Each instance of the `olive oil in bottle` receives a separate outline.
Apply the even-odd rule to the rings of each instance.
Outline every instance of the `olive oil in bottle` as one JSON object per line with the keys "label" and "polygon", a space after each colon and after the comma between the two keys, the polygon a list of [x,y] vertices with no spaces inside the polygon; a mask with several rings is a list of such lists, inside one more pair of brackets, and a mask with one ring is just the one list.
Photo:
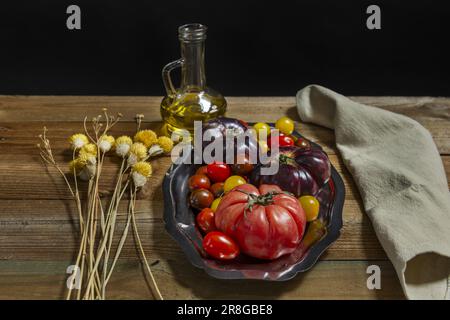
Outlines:
{"label": "olive oil in bottle", "polygon": [[[206,34],[206,26],[199,24],[189,24],[178,27],[182,58],[170,63],[163,68],[163,79],[167,92],[161,103],[161,115],[165,125],[166,133],[170,134],[175,131],[182,129],[188,130],[192,135],[194,128],[194,121],[201,121],[205,122],[209,120],[225,114],[227,104],[225,99],[221,94],[206,86],[205,67],[204,58]],[[179,89],[175,89],[170,78],[170,71],[178,67],[182,67],[181,78],[181,85]]]}

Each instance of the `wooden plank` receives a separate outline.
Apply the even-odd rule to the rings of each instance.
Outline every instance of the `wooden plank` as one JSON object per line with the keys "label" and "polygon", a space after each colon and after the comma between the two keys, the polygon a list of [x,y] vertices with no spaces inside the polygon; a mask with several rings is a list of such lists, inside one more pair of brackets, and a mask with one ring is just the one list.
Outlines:
{"label": "wooden plank", "polygon": [[[167,299],[400,299],[404,298],[395,272],[389,261],[321,261],[310,271],[299,275],[290,281],[280,282],[274,282],[239,280],[219,280],[206,275],[202,270],[191,267],[184,257],[180,255],[160,262],[152,268],[163,296]],[[70,262],[14,261],[0,261],[0,299],[63,299],[66,279],[65,271]],[[142,269],[137,260],[120,261],[107,290],[107,299],[152,299],[151,294],[142,274]],[[381,268],[381,290],[369,290],[366,285],[368,275],[366,271],[368,266],[374,264]]]}
{"label": "wooden plank", "polygon": [[[80,114],[90,117],[95,116],[105,106],[113,113],[122,112],[126,118],[132,118],[138,113],[145,115],[147,121],[160,121],[159,107],[162,97],[110,96],[14,96],[0,95],[0,115],[8,121],[79,121]],[[428,119],[432,120],[437,118],[446,120],[450,120],[450,98],[438,97],[383,97],[358,96],[349,98],[358,102],[378,107],[395,112],[401,113],[417,119]],[[295,101],[295,96],[289,97],[227,97],[230,115],[247,114],[249,109],[254,117],[265,117],[287,113],[296,118]],[[264,114],[259,113],[262,109]],[[56,109],[61,112],[56,113]],[[274,118],[265,118],[270,120]]]}
{"label": "wooden plank", "polygon": [[[0,199],[71,199],[71,196],[61,178],[59,174],[54,170],[50,168],[46,171],[38,155],[7,155],[0,156],[0,172],[2,172],[2,179],[0,179]],[[162,199],[161,186],[163,178],[165,173],[171,165],[171,161],[170,157],[162,157],[152,161],[154,173],[149,182],[141,192],[141,197],[155,199]],[[112,157],[105,159],[104,165],[100,183],[100,191],[102,195],[107,195],[113,190],[116,176],[120,164],[118,158]],[[346,199],[359,199],[360,197],[355,184],[342,163],[341,159],[335,155],[329,155],[330,160],[342,177],[346,188]],[[64,156],[55,156],[55,158],[60,164],[62,169],[68,173],[68,163],[72,157],[68,154]],[[443,160],[448,180],[450,181],[450,157],[444,155]]]}
{"label": "wooden plank", "polygon": [[[2,231],[0,235],[0,260],[40,260],[44,261],[57,260],[71,260],[78,247],[78,218],[74,204],[68,200],[29,200],[25,201],[9,200],[2,200],[0,204],[0,227]],[[345,202],[343,215],[344,225],[340,237],[328,250],[322,258],[324,260],[366,260],[383,260],[387,259],[375,235],[369,219],[361,210],[361,204],[354,200],[350,200]],[[181,250],[176,242],[172,240],[165,230],[163,220],[163,204],[161,200],[138,200],[137,205],[137,217],[142,240],[149,256],[159,259],[170,258],[180,255]],[[131,236],[123,247],[122,259],[134,257],[136,252],[133,240]],[[119,220],[117,230],[122,230],[126,212],[126,203],[124,200],[119,210]],[[118,243],[121,232],[117,231],[114,243]]]}
{"label": "wooden plank", "polygon": [[[98,114],[101,108],[106,105],[111,105],[110,111],[114,113],[119,111],[124,114],[124,121],[132,122],[137,112],[145,115],[144,122],[157,122],[161,120],[159,113],[159,98],[153,97],[130,97],[128,101],[125,97],[48,97],[44,99],[40,97],[10,97],[0,96],[0,145],[9,146],[10,140],[16,138],[28,147],[34,144],[31,138],[39,134],[44,124],[58,132],[62,133],[59,139],[65,139],[74,132],[83,130],[81,124],[70,125],[66,122],[80,122],[86,114],[89,119]],[[429,130],[441,154],[450,154],[450,103],[450,99],[444,98],[356,97],[354,99],[409,116],[417,120]],[[262,121],[273,122],[282,115],[287,115],[296,120],[300,121],[295,106],[295,100],[291,97],[269,98],[247,97],[231,97],[229,105],[228,115],[250,121]],[[334,137],[333,132],[328,129],[300,122],[297,129],[304,135],[314,141],[319,142],[324,146],[327,152],[335,152]],[[134,131],[134,124],[128,124],[129,131],[123,129],[122,132],[128,134]],[[159,127],[159,123],[148,125],[153,128]],[[248,110],[252,110],[250,119]],[[52,121],[56,123],[52,127]]]}
{"label": "wooden plank", "polygon": [[[85,131],[81,122],[71,122],[63,121],[58,123],[54,122],[0,122],[0,155],[5,153],[14,154],[30,154],[35,153],[38,140],[38,135],[42,133],[43,127],[46,126],[48,130],[48,136],[56,153],[61,152],[69,147],[67,140],[72,134]],[[303,135],[312,141],[319,143],[328,154],[338,154],[335,144],[334,132],[329,129],[306,123],[297,123],[297,130]],[[447,144],[450,139],[450,122],[438,121],[432,126],[432,135],[440,153],[444,155],[450,154]],[[136,126],[134,122],[124,121],[119,123],[113,128],[112,133],[116,137],[122,135],[132,135],[135,131]],[[142,129],[152,129],[160,134],[161,122],[151,122],[142,124]]]}

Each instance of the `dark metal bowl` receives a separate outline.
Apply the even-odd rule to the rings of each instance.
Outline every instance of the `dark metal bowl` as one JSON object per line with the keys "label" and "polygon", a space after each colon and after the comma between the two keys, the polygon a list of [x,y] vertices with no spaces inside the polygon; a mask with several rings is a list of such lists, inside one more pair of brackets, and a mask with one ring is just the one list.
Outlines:
{"label": "dark metal bowl", "polygon": [[[209,258],[202,248],[202,233],[197,229],[195,221],[195,213],[187,201],[189,193],[188,182],[189,177],[194,174],[199,165],[173,164],[167,172],[163,182],[164,204],[164,219],[166,230],[179,244],[192,264],[197,267],[203,269],[211,276],[223,279],[256,279],[278,281],[291,279],[299,272],[303,272],[311,268],[326,249],[339,237],[342,226],[342,211],[345,195],[345,189],[342,179],[333,166],[331,168],[331,178],[328,182],[319,192],[318,197],[320,204],[319,219],[323,220],[324,230],[324,235],[311,245],[305,244],[305,237],[294,252],[272,261],[259,260],[242,254],[236,259],[232,261],[220,261]],[[313,148],[322,148],[318,145],[310,142]],[[304,138],[298,133],[294,131],[295,136]]]}

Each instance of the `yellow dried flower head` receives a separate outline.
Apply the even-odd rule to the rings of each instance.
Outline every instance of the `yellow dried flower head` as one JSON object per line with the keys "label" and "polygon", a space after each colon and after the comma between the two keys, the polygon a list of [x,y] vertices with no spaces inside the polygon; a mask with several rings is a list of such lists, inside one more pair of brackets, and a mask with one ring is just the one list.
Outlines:
{"label": "yellow dried flower head", "polygon": [[139,142],[136,142],[132,144],[130,148],[130,153],[136,155],[138,159],[142,159],[145,158],[147,153],[147,149],[144,144],[143,144]]}
{"label": "yellow dried flower head", "polygon": [[147,155],[147,149],[144,144],[143,144],[139,142],[136,142],[132,144],[130,148],[128,157],[128,161],[127,161],[129,165],[133,165],[138,162],[144,159]]}
{"label": "yellow dried flower head", "polygon": [[139,130],[134,137],[134,141],[143,143],[147,148],[151,146],[157,142],[157,136],[155,132],[151,130]]}
{"label": "yellow dried flower head", "polygon": [[95,155],[94,155],[90,153],[83,153],[78,155],[80,156],[75,160],[78,160],[83,166],[88,165],[95,165],[97,161]]}
{"label": "yellow dried flower head", "polygon": [[128,136],[121,136],[116,139],[116,145],[123,144],[128,144],[130,147],[133,143],[132,139]]}
{"label": "yellow dried flower head", "polygon": [[152,172],[152,168],[151,164],[147,162],[142,161],[140,162],[135,163],[132,168],[133,172],[136,172],[147,178],[151,176]]}
{"label": "yellow dried flower head", "polygon": [[107,135],[103,135],[99,138],[98,143],[99,149],[103,152],[107,152],[114,146],[115,140],[113,136]]}
{"label": "yellow dried flower head", "polygon": [[69,138],[69,142],[70,144],[72,149],[79,149],[83,147],[84,145],[89,143],[89,141],[86,135],[78,133],[73,135]]}
{"label": "yellow dried flower head", "polygon": [[90,154],[96,156],[97,154],[97,147],[96,145],[92,143],[88,143],[81,148],[79,152],[79,155],[86,154]]}
{"label": "yellow dried flower head", "polygon": [[69,166],[70,173],[74,173],[74,169],[76,174],[78,173],[85,167],[86,163],[83,163],[79,158],[73,159],[75,160],[70,161]]}
{"label": "yellow dried flower head", "polygon": [[133,142],[131,138],[127,136],[120,136],[122,137],[118,137],[115,142],[116,148],[116,154],[120,156],[121,157],[125,157],[129,153],[131,145],[133,144]]}
{"label": "yellow dried flower head", "polygon": [[160,136],[157,141],[157,142],[160,146],[163,149],[164,153],[169,153],[173,148],[174,144],[172,140],[168,137],[164,136]]}
{"label": "yellow dried flower head", "polygon": [[92,154],[88,153],[84,153],[79,155],[79,157],[73,160],[69,163],[69,168],[71,173],[75,172],[76,176],[80,177],[80,179],[84,180],[88,180],[94,176],[96,168],[96,157]]}

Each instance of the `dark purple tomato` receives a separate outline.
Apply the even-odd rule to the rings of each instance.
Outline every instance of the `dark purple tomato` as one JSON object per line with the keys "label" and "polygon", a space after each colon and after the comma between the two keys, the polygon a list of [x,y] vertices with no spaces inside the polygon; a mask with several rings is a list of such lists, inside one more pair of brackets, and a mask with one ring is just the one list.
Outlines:
{"label": "dark purple tomato", "polygon": [[226,162],[227,148],[227,141],[232,142],[232,150],[233,154],[238,156],[241,155],[249,154],[250,150],[258,150],[258,144],[256,137],[248,138],[251,136],[246,134],[249,127],[244,121],[236,119],[223,117],[218,117],[218,118],[211,120],[204,124],[203,129],[203,134],[211,138],[209,141],[204,140],[202,144],[203,151],[213,141],[220,138],[223,148],[223,158],[221,158],[217,155],[213,154],[214,160],[220,162]]}
{"label": "dark purple tomato", "polygon": [[214,198],[213,194],[208,190],[206,189],[196,189],[191,192],[189,199],[189,203],[193,208],[200,209],[200,210],[206,208],[210,207],[211,203],[213,202]]}
{"label": "dark purple tomato", "polygon": [[297,197],[304,195],[311,195],[315,196],[321,187],[327,182],[330,177],[331,172],[329,159],[325,153],[319,149],[305,149],[294,146],[289,147],[280,147],[280,153],[277,159],[272,160],[279,162],[279,171],[273,175],[265,175],[261,174],[261,170],[265,165],[258,165],[253,171],[250,177],[250,182],[257,186],[264,184],[273,184],[278,185],[281,189],[292,193]]}
{"label": "dark purple tomato", "polygon": [[218,183],[214,183],[210,188],[210,190],[213,194],[215,198],[218,198],[222,196],[224,192],[224,182],[216,182]]}

